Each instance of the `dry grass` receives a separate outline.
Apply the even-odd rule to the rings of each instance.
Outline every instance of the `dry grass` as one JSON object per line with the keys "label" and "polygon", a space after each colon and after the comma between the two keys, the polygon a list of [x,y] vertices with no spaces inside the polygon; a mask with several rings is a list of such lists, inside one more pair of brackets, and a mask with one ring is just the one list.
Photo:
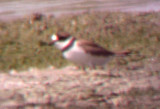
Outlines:
{"label": "dry grass", "polygon": [[35,19],[37,16],[32,16],[25,19],[19,20],[12,22],[7,23],[1,22],[0,25],[0,70],[5,71],[12,69],[19,69],[17,70],[27,69],[30,67],[35,67],[42,68],[47,66],[52,65],[56,67],[61,67],[71,63],[69,63],[61,57],[60,52],[53,47],[40,46],[39,41],[49,41],[52,34],[58,31],[65,31],[70,32],[73,36],[90,40],[92,40],[101,45],[107,49],[115,51],[125,50],[128,49],[132,51],[133,55],[129,56],[128,58],[117,60],[112,61],[110,65],[116,65],[114,64],[122,65],[126,65],[130,62],[136,62],[145,63],[145,59],[152,57],[160,57],[160,47],[159,49],[160,43],[160,24],[159,22],[160,16],[159,12],[141,13],[121,13],[117,12],[113,13],[105,12],[96,12],[92,13],[84,13],[77,15],[70,15],[57,18],[52,17],[38,16],[39,18]]}

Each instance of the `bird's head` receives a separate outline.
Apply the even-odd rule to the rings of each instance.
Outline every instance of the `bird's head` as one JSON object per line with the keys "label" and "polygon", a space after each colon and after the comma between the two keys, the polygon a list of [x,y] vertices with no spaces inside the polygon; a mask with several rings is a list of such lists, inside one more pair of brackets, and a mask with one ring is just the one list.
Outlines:
{"label": "bird's head", "polygon": [[52,41],[48,44],[51,45],[55,45],[58,49],[62,50],[63,48],[69,44],[73,37],[68,33],[64,32],[60,32],[62,33],[57,33],[52,35],[51,38]]}

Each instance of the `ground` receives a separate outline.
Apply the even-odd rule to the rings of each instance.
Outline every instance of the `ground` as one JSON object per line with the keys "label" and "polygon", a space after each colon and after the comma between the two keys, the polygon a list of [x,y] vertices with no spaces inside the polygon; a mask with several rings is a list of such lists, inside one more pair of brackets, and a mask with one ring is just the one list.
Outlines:
{"label": "ground", "polygon": [[27,108],[31,109],[36,107],[36,109],[59,109],[68,108],[75,109],[80,108],[85,109],[91,108],[120,109],[144,109],[158,109],[160,106],[160,78],[159,74],[160,68],[160,63],[158,63],[156,58],[152,58],[147,60],[148,63],[142,66],[137,65],[136,63],[132,63],[128,66],[122,67],[117,67],[110,69],[100,70],[102,69],[93,70],[87,69],[86,73],[85,71],[80,70],[73,66],[69,66],[59,69],[55,68],[52,66],[48,67],[50,68],[42,69],[31,68],[27,71],[19,72],[13,70],[8,73],[0,73],[0,87],[1,85],[0,94],[0,108],[7,109],[16,109]]}

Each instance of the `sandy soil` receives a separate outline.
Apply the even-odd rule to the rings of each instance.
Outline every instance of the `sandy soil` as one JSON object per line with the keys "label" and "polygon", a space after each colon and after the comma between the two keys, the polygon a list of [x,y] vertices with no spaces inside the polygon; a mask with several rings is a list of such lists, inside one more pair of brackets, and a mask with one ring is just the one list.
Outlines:
{"label": "sandy soil", "polygon": [[[19,109],[23,108],[28,109],[32,109],[36,106],[36,109],[41,109],[48,108],[56,109],[69,107],[74,109],[78,107],[80,108],[97,107],[103,107],[109,108],[110,106],[115,107],[121,104],[125,104],[127,101],[123,94],[129,92],[131,89],[136,88],[142,89],[153,88],[159,90],[160,88],[160,63],[155,58],[151,58],[143,65],[139,65],[136,63],[131,63],[125,67],[118,67],[110,69],[102,70],[87,70],[87,72],[82,71],[77,69],[73,66],[68,66],[64,68],[58,69],[51,67],[44,69],[40,69],[32,68],[27,71],[18,72],[13,70],[8,73],[0,73],[0,109]],[[160,96],[158,96],[156,101],[151,103],[158,103],[155,105],[160,106]],[[149,103],[152,101],[151,99]]]}

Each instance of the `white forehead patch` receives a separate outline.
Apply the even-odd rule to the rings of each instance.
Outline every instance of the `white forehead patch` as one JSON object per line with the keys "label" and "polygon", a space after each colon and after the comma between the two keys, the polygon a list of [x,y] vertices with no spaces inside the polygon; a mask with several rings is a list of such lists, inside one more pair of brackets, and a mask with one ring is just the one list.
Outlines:
{"label": "white forehead patch", "polygon": [[51,38],[53,41],[57,41],[58,39],[57,35],[55,34],[54,33],[51,37]]}

